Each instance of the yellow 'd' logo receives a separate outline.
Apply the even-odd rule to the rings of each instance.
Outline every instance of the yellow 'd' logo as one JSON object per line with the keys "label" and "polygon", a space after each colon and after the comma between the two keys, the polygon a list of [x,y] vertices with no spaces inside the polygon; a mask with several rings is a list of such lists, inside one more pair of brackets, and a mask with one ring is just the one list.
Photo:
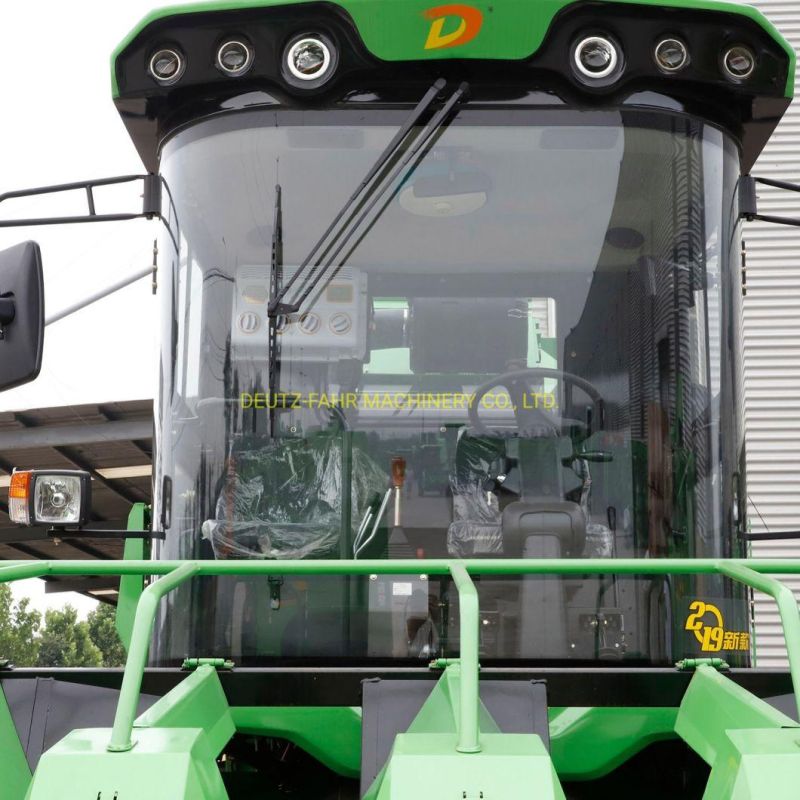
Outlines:
{"label": "yellow 'd' logo", "polygon": [[[424,17],[432,21],[425,45],[426,50],[450,48],[465,44],[473,40],[479,33],[483,23],[483,13],[478,9],[469,5],[459,4],[450,4],[438,6],[424,11]],[[451,27],[457,19],[456,29],[444,33],[445,26]]]}
{"label": "yellow 'd' logo", "polygon": [[697,600],[690,604],[689,608],[690,612],[685,624],[685,630],[693,632],[701,647],[701,652],[713,652],[737,650],[749,651],[750,647],[750,636],[748,632],[725,631],[723,616],[718,607],[712,604]]}

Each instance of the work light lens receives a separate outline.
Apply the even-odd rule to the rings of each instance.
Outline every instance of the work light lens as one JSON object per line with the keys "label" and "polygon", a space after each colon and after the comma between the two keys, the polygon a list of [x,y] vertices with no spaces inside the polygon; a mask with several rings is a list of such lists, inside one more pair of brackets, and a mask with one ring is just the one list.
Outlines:
{"label": "work light lens", "polygon": [[292,75],[301,80],[316,80],[326,75],[331,63],[331,53],[329,47],[320,39],[308,37],[300,39],[290,46],[287,56],[287,65]]}
{"label": "work light lens", "polygon": [[665,39],[658,43],[655,50],[655,59],[658,66],[665,72],[676,72],[684,68],[689,63],[689,54],[686,45],[681,41],[677,39]]}
{"label": "work light lens", "polygon": [[253,52],[251,48],[243,42],[236,40],[232,40],[222,44],[219,49],[217,55],[217,65],[220,70],[227,74],[234,76],[238,76],[247,72],[252,64],[253,58]]}
{"label": "work light lens", "polygon": [[601,79],[610,76],[616,69],[620,59],[617,47],[607,38],[600,36],[590,36],[579,42],[575,49],[574,58],[577,69],[584,76],[591,79]]}
{"label": "work light lens", "polygon": [[726,51],[723,61],[724,67],[729,76],[736,80],[743,80],[749,77],[754,71],[756,64],[756,58],[753,52],[748,47],[742,46],[735,46]]}
{"label": "work light lens", "polygon": [[76,525],[81,522],[82,500],[82,485],[80,477],[69,475],[41,475],[36,477],[34,493],[34,516],[37,523],[57,525]]}
{"label": "work light lens", "polygon": [[182,75],[185,68],[185,62],[182,56],[176,49],[164,48],[153,54],[150,61],[149,70],[154,79],[163,85],[169,85],[174,83],[179,80]]}

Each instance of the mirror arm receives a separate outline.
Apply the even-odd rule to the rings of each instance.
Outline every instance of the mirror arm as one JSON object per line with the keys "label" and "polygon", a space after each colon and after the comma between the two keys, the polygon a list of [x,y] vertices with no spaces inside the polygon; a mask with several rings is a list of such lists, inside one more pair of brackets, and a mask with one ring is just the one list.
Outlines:
{"label": "mirror arm", "polygon": [[[149,219],[162,218],[162,177],[153,173],[141,175],[130,175],[60,184],[13,191],[0,194],[0,203],[9,200],[62,193],[71,191],[84,190],[86,194],[87,214],[70,216],[4,220],[0,220],[0,228],[95,222],[120,221],[143,218]],[[94,192],[96,188],[134,182],[143,181],[143,202],[142,211],[137,213],[98,214],[95,209]]]}
{"label": "mirror arm", "polygon": [[789,182],[757,177],[747,175],[740,178],[738,191],[739,195],[739,218],[748,222],[758,221],[787,226],[800,227],[800,218],[797,218],[759,214],[758,209],[757,185],[763,185],[796,193],[800,193],[800,185]]}

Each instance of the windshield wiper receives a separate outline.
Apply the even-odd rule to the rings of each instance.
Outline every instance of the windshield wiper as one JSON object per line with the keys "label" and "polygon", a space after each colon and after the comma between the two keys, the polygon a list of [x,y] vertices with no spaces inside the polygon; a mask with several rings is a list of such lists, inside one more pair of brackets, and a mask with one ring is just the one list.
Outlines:
{"label": "windshield wiper", "polygon": [[[315,290],[335,260],[399,174],[412,162],[409,176],[416,167],[415,159],[425,152],[439,131],[448,121],[456,105],[465,99],[469,88],[467,83],[462,83],[416,137],[400,159],[390,167],[390,163],[396,159],[409,135],[420,119],[433,104],[446,83],[442,78],[433,84],[381,154],[362,181],[284,287],[270,300],[268,313],[271,318],[299,312],[304,302]],[[293,302],[285,302],[287,296],[300,277],[300,294]]]}
{"label": "windshield wiper", "polygon": [[[282,190],[280,184],[276,184],[275,193],[271,261],[270,286],[269,296],[272,300],[280,295],[282,282],[283,252],[282,209]],[[280,366],[278,356],[278,318],[270,314],[268,328],[268,375],[270,407],[269,420],[270,436],[275,437],[276,408],[273,400],[279,381],[279,374]]]}

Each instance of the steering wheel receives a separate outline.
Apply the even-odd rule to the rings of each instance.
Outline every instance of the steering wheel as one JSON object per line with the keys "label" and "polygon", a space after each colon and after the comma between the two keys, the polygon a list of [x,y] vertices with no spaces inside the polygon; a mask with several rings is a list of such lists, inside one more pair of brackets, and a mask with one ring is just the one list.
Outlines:
{"label": "steering wheel", "polygon": [[560,418],[558,425],[551,415],[547,414],[542,393],[533,393],[531,384],[548,378],[578,388],[587,394],[598,411],[602,413],[603,398],[595,386],[579,376],[553,368],[534,367],[508,372],[498,375],[477,387],[468,410],[469,423],[475,431],[484,433],[488,430],[480,418],[479,412],[483,398],[493,389],[502,386],[508,390],[514,412],[518,430],[544,428],[548,434],[556,433],[565,421],[577,426],[585,425],[583,421]]}

